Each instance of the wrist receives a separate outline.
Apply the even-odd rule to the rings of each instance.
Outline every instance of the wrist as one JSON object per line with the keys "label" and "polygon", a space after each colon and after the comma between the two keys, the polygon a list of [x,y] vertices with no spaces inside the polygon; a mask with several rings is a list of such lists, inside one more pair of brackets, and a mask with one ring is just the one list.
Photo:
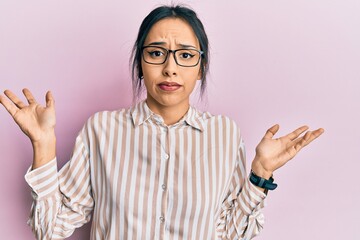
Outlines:
{"label": "wrist", "polygon": [[251,171],[253,171],[256,175],[260,177],[268,180],[269,179],[273,176],[273,171],[268,170],[264,168],[259,159],[255,158],[252,163],[251,167]]}
{"label": "wrist", "polygon": [[33,151],[33,160],[32,169],[35,169],[44,165],[56,157],[56,140],[55,133],[53,132],[45,135],[41,137],[41,139],[37,141],[32,141]]}

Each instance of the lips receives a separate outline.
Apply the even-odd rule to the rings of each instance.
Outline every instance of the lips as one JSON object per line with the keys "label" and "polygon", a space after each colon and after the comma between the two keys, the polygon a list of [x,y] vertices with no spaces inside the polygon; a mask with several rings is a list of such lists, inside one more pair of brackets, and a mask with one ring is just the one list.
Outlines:
{"label": "lips", "polygon": [[159,84],[158,83],[159,88],[164,91],[174,91],[180,88],[181,86],[181,85],[175,82],[163,82]]}

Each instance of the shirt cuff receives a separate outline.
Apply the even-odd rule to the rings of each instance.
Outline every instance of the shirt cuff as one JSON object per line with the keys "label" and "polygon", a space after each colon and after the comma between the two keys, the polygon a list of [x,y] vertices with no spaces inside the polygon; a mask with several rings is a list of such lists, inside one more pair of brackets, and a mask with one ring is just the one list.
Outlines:
{"label": "shirt cuff", "polygon": [[242,191],[241,191],[238,199],[240,200],[240,207],[244,213],[246,213],[249,215],[257,211],[265,206],[265,202],[266,194],[258,189],[252,184],[248,178],[246,178],[245,181]]}
{"label": "shirt cuff", "polygon": [[32,191],[32,195],[35,200],[39,200],[53,195],[58,191],[58,177],[57,162],[55,157],[53,160],[42,166],[32,171],[30,167],[25,175],[25,179]]}

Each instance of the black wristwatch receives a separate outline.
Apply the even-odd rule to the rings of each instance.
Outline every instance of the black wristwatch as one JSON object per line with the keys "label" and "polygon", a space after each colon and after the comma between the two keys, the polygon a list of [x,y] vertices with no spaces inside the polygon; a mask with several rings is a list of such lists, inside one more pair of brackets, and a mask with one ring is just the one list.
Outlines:
{"label": "black wristwatch", "polygon": [[251,172],[249,178],[251,183],[258,187],[263,188],[267,190],[272,190],[276,189],[277,185],[278,184],[274,183],[274,180],[272,176],[268,180],[258,176],[251,170]]}

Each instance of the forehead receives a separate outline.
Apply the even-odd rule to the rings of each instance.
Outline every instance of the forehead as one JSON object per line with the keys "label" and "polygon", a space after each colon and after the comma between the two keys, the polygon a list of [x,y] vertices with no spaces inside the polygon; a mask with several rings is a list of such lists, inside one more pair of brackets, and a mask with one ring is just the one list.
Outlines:
{"label": "forehead", "polygon": [[191,45],[195,47],[199,47],[198,40],[192,28],[189,23],[182,19],[178,18],[165,18],[155,23],[151,28],[145,40],[145,45],[155,42],[161,42],[165,45],[173,45],[171,44],[180,45]]}

